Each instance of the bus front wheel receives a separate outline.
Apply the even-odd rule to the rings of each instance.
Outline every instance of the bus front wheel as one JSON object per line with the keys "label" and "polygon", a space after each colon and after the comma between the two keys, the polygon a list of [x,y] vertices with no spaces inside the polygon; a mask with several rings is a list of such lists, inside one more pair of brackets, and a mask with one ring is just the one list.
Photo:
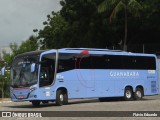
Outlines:
{"label": "bus front wheel", "polygon": [[38,107],[40,105],[40,101],[36,100],[34,101],[32,101],[32,105],[35,107]]}
{"label": "bus front wheel", "polygon": [[137,100],[141,100],[143,96],[143,90],[142,89],[138,87],[135,92],[134,95],[134,99]]}
{"label": "bus front wheel", "polygon": [[68,103],[68,96],[66,92],[62,90],[58,90],[56,96],[56,105],[60,106],[64,105]]}
{"label": "bus front wheel", "polygon": [[131,88],[130,87],[126,87],[124,93],[124,99],[127,101],[132,100],[133,96],[133,92]]}

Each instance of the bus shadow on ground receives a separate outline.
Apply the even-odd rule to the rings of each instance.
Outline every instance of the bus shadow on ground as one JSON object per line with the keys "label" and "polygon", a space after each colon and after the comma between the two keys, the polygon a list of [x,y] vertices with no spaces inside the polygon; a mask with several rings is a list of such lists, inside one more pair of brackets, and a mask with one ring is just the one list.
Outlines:
{"label": "bus shadow on ground", "polygon": [[[37,107],[33,106],[32,105],[31,101],[29,104],[24,105],[20,103],[12,106],[6,106],[4,107],[13,108],[34,108],[32,109],[36,108],[51,107],[55,106],[56,107],[60,107],[58,106],[57,106],[55,102],[51,102],[43,104],[44,103],[39,104],[41,105]],[[73,100],[69,101],[70,102],[66,105],[79,104],[89,103],[93,103],[100,102],[96,99],[88,99],[86,100],[83,99],[74,101]]]}
{"label": "bus shadow on ground", "polygon": [[[59,107],[54,103],[56,102],[50,102],[45,104],[41,103],[40,106],[36,107],[32,106],[31,102],[30,104],[28,104],[24,105],[20,103],[19,105],[10,106],[6,106],[6,107],[11,108],[34,108],[32,109],[36,108],[51,107],[56,106],[54,107]],[[79,100],[74,100],[68,101],[70,102],[66,105],[69,106],[67,105],[79,104],[94,103],[98,103],[96,102],[103,103],[98,100],[100,99],[86,99],[88,100],[84,99],[77,99]],[[107,103],[108,102],[128,102],[123,99],[125,98],[120,97],[122,98],[106,98],[105,101],[102,101]],[[154,100],[156,99],[143,98],[143,99],[139,101],[147,101]],[[136,102],[135,100],[131,100],[131,101]]]}

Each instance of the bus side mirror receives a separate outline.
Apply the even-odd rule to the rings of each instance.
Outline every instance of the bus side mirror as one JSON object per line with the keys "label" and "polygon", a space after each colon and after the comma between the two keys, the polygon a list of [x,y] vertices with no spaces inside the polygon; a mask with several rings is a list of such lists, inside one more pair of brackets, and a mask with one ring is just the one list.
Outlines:
{"label": "bus side mirror", "polygon": [[31,71],[32,73],[36,70],[35,69],[36,64],[34,63],[32,63],[31,66]]}
{"label": "bus side mirror", "polygon": [[25,68],[26,66],[26,64],[22,64],[22,67]]}
{"label": "bus side mirror", "polygon": [[4,66],[1,70],[1,75],[4,76],[5,74],[5,68]]}

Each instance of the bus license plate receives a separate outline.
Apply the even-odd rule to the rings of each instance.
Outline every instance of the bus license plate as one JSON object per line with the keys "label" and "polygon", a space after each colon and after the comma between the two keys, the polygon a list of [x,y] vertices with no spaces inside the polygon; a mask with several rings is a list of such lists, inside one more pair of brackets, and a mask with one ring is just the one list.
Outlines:
{"label": "bus license plate", "polygon": [[19,99],[23,99],[25,97],[23,96],[18,96]]}

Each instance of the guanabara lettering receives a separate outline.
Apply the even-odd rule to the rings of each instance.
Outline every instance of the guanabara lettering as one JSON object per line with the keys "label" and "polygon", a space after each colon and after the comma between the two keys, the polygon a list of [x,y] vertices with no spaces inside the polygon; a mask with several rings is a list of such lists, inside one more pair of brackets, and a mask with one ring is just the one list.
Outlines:
{"label": "guanabara lettering", "polygon": [[139,72],[132,71],[130,72],[131,71],[121,72],[117,72],[111,71],[110,74],[110,76],[115,77],[132,77],[133,76],[134,77],[139,76]]}

